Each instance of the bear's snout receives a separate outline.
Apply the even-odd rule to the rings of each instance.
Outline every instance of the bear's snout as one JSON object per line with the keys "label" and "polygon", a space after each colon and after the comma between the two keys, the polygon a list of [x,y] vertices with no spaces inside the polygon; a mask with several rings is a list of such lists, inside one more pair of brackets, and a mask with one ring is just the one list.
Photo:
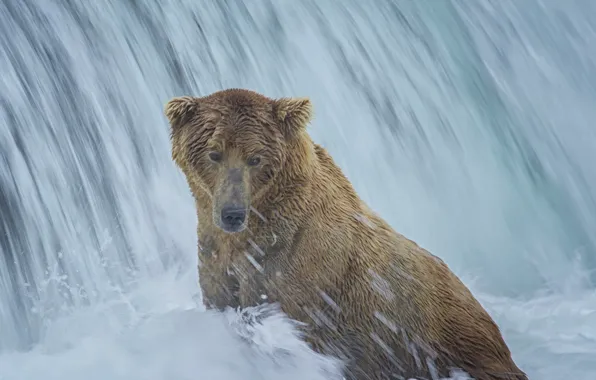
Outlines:
{"label": "bear's snout", "polygon": [[230,232],[238,232],[243,228],[246,218],[247,213],[245,209],[241,207],[235,206],[224,206],[221,211],[221,215],[222,227],[225,231]]}

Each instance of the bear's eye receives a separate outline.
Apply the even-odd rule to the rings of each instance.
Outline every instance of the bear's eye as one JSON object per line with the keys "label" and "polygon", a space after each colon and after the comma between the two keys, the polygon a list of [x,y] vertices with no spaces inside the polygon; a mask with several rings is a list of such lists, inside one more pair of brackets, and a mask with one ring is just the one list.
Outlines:
{"label": "bear's eye", "polygon": [[220,162],[222,158],[222,154],[221,153],[216,151],[213,151],[208,154],[209,159],[214,162]]}
{"label": "bear's eye", "polygon": [[250,166],[257,166],[261,161],[260,157],[256,156],[254,157],[252,157],[247,160],[247,164]]}

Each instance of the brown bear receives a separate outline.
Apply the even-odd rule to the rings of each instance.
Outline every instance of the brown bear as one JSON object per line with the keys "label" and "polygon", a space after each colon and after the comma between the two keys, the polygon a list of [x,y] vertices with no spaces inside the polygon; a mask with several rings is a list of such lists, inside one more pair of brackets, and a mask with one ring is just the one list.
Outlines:
{"label": "brown bear", "polygon": [[198,217],[199,281],[207,308],[246,307],[268,302],[278,303],[287,315],[304,324],[305,337],[315,351],[345,359],[347,379],[436,378],[449,375],[450,369],[462,369],[478,380],[527,378],[514,362],[497,325],[465,286],[442,261],[395,231],[363,202],[325,149],[313,142],[306,130],[314,111],[308,98],[288,98],[272,99],[246,89],[228,89],[203,97],[176,97],[167,102],[165,110],[171,129],[172,157],[185,175],[194,198]]}

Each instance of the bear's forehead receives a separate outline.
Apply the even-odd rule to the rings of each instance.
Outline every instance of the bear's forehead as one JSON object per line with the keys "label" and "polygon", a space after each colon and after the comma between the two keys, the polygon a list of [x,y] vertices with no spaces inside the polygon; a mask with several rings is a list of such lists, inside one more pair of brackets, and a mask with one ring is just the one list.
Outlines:
{"label": "bear's forehead", "polygon": [[278,134],[272,123],[272,100],[258,93],[243,89],[229,89],[213,93],[203,99],[206,110],[210,109],[215,112],[215,127],[210,141],[222,147],[243,150],[253,150],[262,144],[271,145],[276,139]]}
{"label": "bear's forehead", "polygon": [[224,149],[253,150],[262,145],[271,145],[278,139],[278,134],[275,127],[264,118],[259,116],[258,112],[250,110],[240,110],[223,115],[215,125],[211,137],[211,143],[219,146]]}
{"label": "bear's forehead", "polygon": [[264,96],[246,91],[242,91],[238,90],[238,92],[232,91],[228,93],[215,93],[208,98],[204,104],[206,110],[208,115],[212,110],[215,117],[220,123],[234,129],[241,129],[245,126],[266,123],[271,121],[272,113],[272,105]]}
{"label": "bear's forehead", "polygon": [[248,149],[250,150],[255,148],[255,145],[263,145],[261,144],[271,145],[275,140],[275,134],[271,132],[267,125],[256,122],[243,122],[239,121],[234,123],[223,123],[218,125],[213,134],[212,141],[223,147],[233,148],[232,147],[242,150]]}

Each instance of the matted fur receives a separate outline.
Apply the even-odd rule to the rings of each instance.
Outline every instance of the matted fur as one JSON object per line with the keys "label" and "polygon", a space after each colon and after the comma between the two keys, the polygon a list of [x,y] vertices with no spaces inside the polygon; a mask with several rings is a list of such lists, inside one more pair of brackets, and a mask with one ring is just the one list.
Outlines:
{"label": "matted fur", "polygon": [[[527,379],[526,375],[516,366],[496,324],[464,285],[442,261],[392,229],[386,222],[367,207],[325,149],[313,142],[305,130],[313,114],[311,102],[305,98],[271,99],[250,90],[230,89],[199,98],[191,97],[174,98],[166,104],[166,114],[171,124],[172,156],[185,175],[195,199],[198,218],[199,278],[206,306],[216,308],[252,306],[264,302],[279,302],[283,311],[293,318],[306,324],[306,337],[315,350],[347,359],[349,379],[389,379],[391,375],[426,378],[448,375],[451,367],[461,368],[479,380]],[[252,208],[245,229],[237,233],[227,233],[218,227],[219,208],[232,194]],[[231,171],[242,178],[241,190],[229,191]],[[208,160],[211,151],[221,154],[221,163]],[[259,156],[260,164],[248,166],[249,159]]]}

